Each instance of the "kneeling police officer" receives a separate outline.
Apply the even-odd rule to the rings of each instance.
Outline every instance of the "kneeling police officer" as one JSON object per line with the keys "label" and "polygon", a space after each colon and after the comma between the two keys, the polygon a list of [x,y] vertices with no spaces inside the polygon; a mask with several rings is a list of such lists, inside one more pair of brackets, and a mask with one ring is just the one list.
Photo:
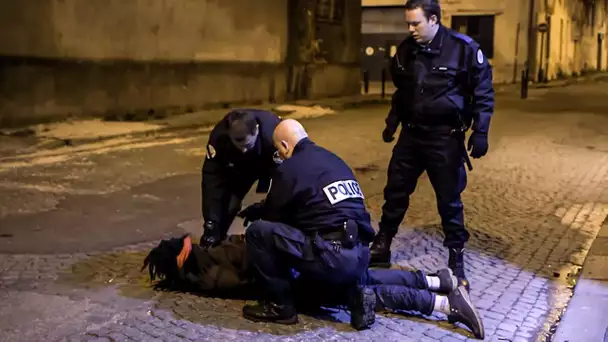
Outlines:
{"label": "kneeling police officer", "polygon": [[206,149],[206,155],[202,169],[202,214],[204,222],[204,232],[199,244],[205,247],[215,246],[225,239],[230,225],[240,210],[242,201],[254,183],[258,180],[257,193],[266,193],[269,188],[272,173],[280,161],[277,151],[273,146],[272,135],[274,130],[280,121],[279,117],[270,112],[250,109],[241,109],[229,112],[211,131]]}
{"label": "kneeling police officer", "polygon": [[248,305],[243,308],[243,317],[255,321],[267,321],[288,324],[297,323],[297,314],[290,282],[292,268],[307,279],[315,280],[333,288],[355,286],[366,271],[370,259],[369,244],[375,234],[365,207],[363,194],[352,171],[344,161],[331,152],[313,143],[302,126],[296,120],[285,120],[278,125],[274,133],[273,139],[283,161],[274,174],[271,189],[264,203],[247,207],[241,214],[248,221],[253,221],[246,230],[247,253],[252,269],[266,300],[256,305]]}

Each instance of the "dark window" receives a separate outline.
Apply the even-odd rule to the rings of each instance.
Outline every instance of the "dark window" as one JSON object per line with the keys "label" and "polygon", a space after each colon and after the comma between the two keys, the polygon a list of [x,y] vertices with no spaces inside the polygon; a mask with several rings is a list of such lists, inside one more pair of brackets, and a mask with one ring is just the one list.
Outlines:
{"label": "dark window", "polygon": [[494,46],[494,31],[495,17],[492,15],[479,15],[475,16],[452,16],[452,21],[451,28],[459,32],[466,34],[476,41],[480,46],[487,58],[493,58]]}
{"label": "dark window", "polygon": [[335,23],[341,24],[343,20],[344,16],[345,4],[345,0],[317,0],[317,6],[316,17],[317,21]]}

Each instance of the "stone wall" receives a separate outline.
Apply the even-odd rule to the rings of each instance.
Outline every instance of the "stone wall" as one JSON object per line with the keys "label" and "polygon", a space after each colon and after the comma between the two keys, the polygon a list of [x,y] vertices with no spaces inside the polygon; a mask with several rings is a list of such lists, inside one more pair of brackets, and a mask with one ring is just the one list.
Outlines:
{"label": "stone wall", "polygon": [[[0,126],[5,126],[53,120],[70,116],[85,116],[132,112],[154,112],[194,110],[208,106],[279,101],[292,97],[289,75],[293,65],[288,58],[288,46],[300,43],[290,41],[290,20],[298,20],[289,17],[289,0],[235,1],[210,0],[22,0],[0,2]],[[312,73],[307,96],[320,97],[358,93],[359,86],[357,61],[360,35],[360,2],[354,6],[348,5],[348,23],[326,34],[327,44],[333,46],[331,66],[321,66],[318,80]],[[325,78],[333,81],[333,86],[324,85]],[[335,45],[328,39],[337,39]]]}
{"label": "stone wall", "polygon": [[[608,28],[607,18],[608,14],[607,1],[594,1],[595,10],[583,3],[591,1],[575,0],[534,0],[533,24],[535,32],[529,40],[529,26],[530,0],[442,0],[443,23],[449,27],[453,16],[464,15],[495,15],[494,40],[494,56],[490,59],[494,72],[495,83],[509,83],[521,81],[521,72],[525,69],[528,58],[528,46],[532,51],[530,62],[531,79],[536,81],[541,67],[550,79],[579,74],[587,70],[597,70],[598,64],[601,70],[606,70],[608,63],[608,46],[604,39],[598,43],[598,34],[605,36]],[[363,15],[369,22],[364,22],[362,27],[372,33],[381,32],[386,33],[399,31],[396,18],[403,13],[403,0],[363,0],[363,6],[369,6],[371,12],[375,12],[379,15]],[[536,25],[547,22],[550,26],[549,31],[543,35],[536,31]],[[383,23],[378,16],[383,12],[395,12],[386,16]],[[547,3],[553,3],[553,8],[547,8]],[[547,49],[550,53],[547,59]]]}

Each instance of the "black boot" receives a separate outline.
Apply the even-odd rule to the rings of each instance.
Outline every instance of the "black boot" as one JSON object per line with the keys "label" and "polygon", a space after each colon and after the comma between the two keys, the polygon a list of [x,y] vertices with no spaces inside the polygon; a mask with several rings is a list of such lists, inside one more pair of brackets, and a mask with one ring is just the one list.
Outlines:
{"label": "black boot", "polygon": [[464,286],[460,286],[448,295],[448,299],[450,307],[450,314],[448,315],[448,319],[451,323],[460,322],[462,323],[471,330],[476,338],[484,340],[485,335],[483,323],[469,296],[468,292]]}
{"label": "black boot", "polygon": [[267,301],[261,302],[255,305],[247,305],[243,307],[243,318],[256,322],[268,322],[289,325],[298,323],[297,313],[295,307],[291,305],[280,305]]}
{"label": "black boot", "polygon": [[222,239],[222,235],[220,231],[219,232],[219,227],[210,221],[205,222],[203,227],[204,231],[199,243],[203,248],[210,248],[219,245]]}
{"label": "black boot", "polygon": [[463,258],[464,248],[449,248],[449,259],[448,264],[449,268],[453,271],[454,275],[457,277],[459,284],[464,286],[468,292],[470,289],[469,281],[467,279],[465,275],[464,268],[464,262]]}
{"label": "black boot", "polygon": [[445,268],[438,271],[434,274],[428,274],[431,276],[438,277],[440,282],[439,289],[435,290],[430,290],[432,291],[444,294],[448,294],[455,290],[460,285],[458,279],[450,268]]}
{"label": "black boot", "polygon": [[392,236],[387,233],[381,229],[374,239],[374,240],[370,249],[371,254],[370,263],[370,267],[390,268],[390,264],[391,256],[390,246],[392,241]]}
{"label": "black boot", "polygon": [[368,287],[363,287],[356,290],[352,296],[350,305],[351,317],[351,326],[359,331],[370,328],[375,322],[376,296],[373,290]]}

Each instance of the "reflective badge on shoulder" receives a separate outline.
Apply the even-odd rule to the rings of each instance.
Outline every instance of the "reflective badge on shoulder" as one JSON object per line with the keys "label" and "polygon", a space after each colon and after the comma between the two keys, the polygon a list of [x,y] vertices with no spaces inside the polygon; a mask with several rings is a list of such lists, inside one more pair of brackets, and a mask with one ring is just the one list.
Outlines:
{"label": "reflective badge on shoulder", "polygon": [[324,187],[323,190],[327,198],[332,205],[338,203],[347,199],[351,199],[356,198],[364,199],[364,196],[357,181],[353,180],[340,180],[332,183]]}
{"label": "reflective badge on shoulder", "polygon": [[214,147],[210,144],[208,144],[207,147],[206,158],[209,159],[213,159],[216,155],[216,151]]}
{"label": "reflective badge on shoulder", "polygon": [[478,64],[483,64],[484,60],[484,57],[482,52],[481,49],[478,49],[477,52],[477,60]]}
{"label": "reflective badge on shoulder", "polygon": [[273,156],[273,160],[276,164],[280,164],[284,161],[283,160],[280,156],[279,152],[278,150],[274,152]]}

